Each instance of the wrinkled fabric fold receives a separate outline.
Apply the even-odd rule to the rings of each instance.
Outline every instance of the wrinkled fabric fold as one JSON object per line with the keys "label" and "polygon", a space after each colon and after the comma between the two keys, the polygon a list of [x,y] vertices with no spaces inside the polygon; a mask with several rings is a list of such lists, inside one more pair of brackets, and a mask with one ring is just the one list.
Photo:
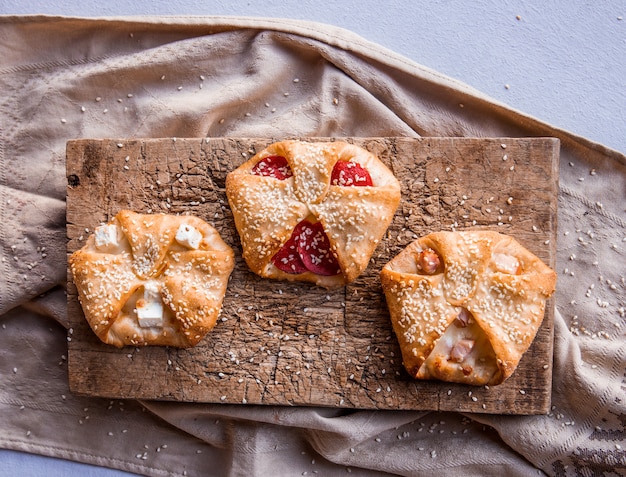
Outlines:
{"label": "wrinkled fabric fold", "polygon": [[[214,17],[65,18],[0,16],[0,204],[0,424],[0,446],[115,468],[152,476],[197,475],[345,475],[348,470],[363,475],[595,475],[626,472],[625,321],[626,156],[516,111],[461,83],[422,66],[344,30],[327,25],[278,19]],[[218,137],[223,136],[283,138],[297,136],[442,136],[497,137],[554,136],[561,140],[558,230],[553,407],[547,416],[500,416],[429,412],[373,411],[109,400],[72,395],[67,388],[67,340],[72,338],[65,311],[66,252],[65,193],[65,143],[76,138],[183,137]]]}

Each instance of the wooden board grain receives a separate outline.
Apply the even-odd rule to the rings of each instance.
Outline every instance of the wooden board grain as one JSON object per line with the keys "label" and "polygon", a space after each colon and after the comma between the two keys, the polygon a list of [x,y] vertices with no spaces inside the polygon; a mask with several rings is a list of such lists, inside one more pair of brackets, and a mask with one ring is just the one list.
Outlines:
{"label": "wooden board grain", "polygon": [[224,190],[226,174],[276,139],[242,138],[172,139],[76,140],[67,143],[67,215],[68,255],[80,248],[94,227],[112,218],[122,207],[144,213],[195,214],[215,226],[236,254],[236,264],[223,305],[222,319],[200,344],[189,350],[155,347],[118,349],[101,343],[87,326],[68,270],[69,378],[71,390],[79,394],[113,398],[130,398],[242,404],[329,406],[368,409],[411,409],[516,414],[536,414],[549,412],[552,371],[554,303],[550,300],[538,335],[513,376],[503,384],[492,388],[412,380],[404,370],[378,278],[383,265],[417,237],[438,230],[489,229],[510,234],[554,268],[555,260],[559,141],[552,138],[420,138],[341,138],[371,151],[390,167],[402,183],[402,201],[390,227],[363,275],[347,287],[330,291],[308,284],[263,280],[249,271],[241,257],[241,248]]}

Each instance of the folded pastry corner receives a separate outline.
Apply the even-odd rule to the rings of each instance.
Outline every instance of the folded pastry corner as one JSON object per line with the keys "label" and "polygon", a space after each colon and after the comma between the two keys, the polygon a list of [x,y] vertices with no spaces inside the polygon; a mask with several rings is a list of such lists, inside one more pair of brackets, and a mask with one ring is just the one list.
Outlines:
{"label": "folded pastry corner", "polygon": [[227,175],[226,191],[242,246],[244,259],[253,272],[265,278],[306,281],[328,288],[344,285],[356,279],[368,265],[371,256],[392,220],[400,201],[400,184],[391,171],[375,156],[363,148],[342,141],[330,142],[282,141],[270,145]]}
{"label": "folded pastry corner", "polygon": [[234,253],[214,228],[198,217],[161,214],[143,214],[122,210],[111,221],[96,228],[83,247],[72,254],[69,260],[70,268],[86,320],[102,342],[119,347],[126,346],[159,345],[183,348],[195,346],[214,326],[220,312],[229,277],[234,267]]}
{"label": "folded pastry corner", "polygon": [[491,231],[478,230],[474,231],[432,233],[413,242],[387,264],[381,272],[381,279],[393,327],[401,349],[404,365],[410,375],[418,379],[432,379],[477,385],[494,385],[502,383],[515,371],[522,356],[530,346],[543,320],[546,302],[555,290],[556,273],[512,237]]}

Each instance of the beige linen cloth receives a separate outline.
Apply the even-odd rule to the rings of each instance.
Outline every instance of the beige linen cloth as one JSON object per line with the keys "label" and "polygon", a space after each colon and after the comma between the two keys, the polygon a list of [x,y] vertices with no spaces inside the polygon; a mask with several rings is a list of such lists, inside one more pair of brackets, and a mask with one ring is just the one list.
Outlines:
{"label": "beige linen cloth", "polygon": [[[313,23],[267,19],[209,17],[89,19],[38,17],[0,17],[0,446],[156,476],[291,475],[378,475],[609,476],[626,474],[625,255],[626,157],[499,104],[474,90],[341,29]],[[329,409],[123,401],[75,397],[68,391],[66,362],[65,143],[72,138],[258,136],[279,137],[283,135],[320,136],[555,136],[561,140],[558,249],[553,404],[551,413],[540,416],[503,416],[426,412],[352,411]]]}

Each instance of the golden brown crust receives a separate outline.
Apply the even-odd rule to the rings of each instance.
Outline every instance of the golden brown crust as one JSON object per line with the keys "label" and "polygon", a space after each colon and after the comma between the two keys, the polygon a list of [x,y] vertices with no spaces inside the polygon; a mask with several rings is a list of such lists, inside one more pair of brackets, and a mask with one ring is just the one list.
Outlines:
{"label": "golden brown crust", "polygon": [[[521,358],[532,342],[543,319],[546,301],[555,290],[556,273],[513,238],[496,232],[478,230],[474,231],[432,233],[413,242],[383,268],[381,278],[394,330],[399,341],[406,370],[417,379],[435,379],[479,385],[501,383],[514,372]],[[443,262],[443,267],[432,275],[424,274],[417,265],[416,255],[427,249],[434,250]],[[456,320],[461,315],[466,317],[465,322]]]}
{"label": "golden brown crust", "polygon": [[[374,250],[390,224],[400,200],[400,184],[389,169],[376,157],[364,149],[344,142],[317,143],[298,141],[283,141],[272,144],[229,174],[226,180],[226,192],[241,240],[244,259],[253,272],[266,278],[312,282],[328,288],[344,285],[354,280],[367,266]],[[340,275],[323,276],[309,271],[297,274],[286,273],[275,267],[271,260],[289,239],[295,227],[303,220],[321,222],[330,242],[333,253],[341,269]],[[344,187],[331,184],[331,174],[337,161],[353,161],[367,169],[372,179],[372,187]],[[275,155],[285,157],[294,176],[282,180],[252,174],[254,166],[263,159]]]}
{"label": "golden brown crust", "polygon": [[[146,215],[122,210],[108,223],[118,234],[118,242],[100,247],[93,233],[82,248],[71,255],[69,264],[86,319],[95,333],[103,342],[119,347],[127,345],[160,345],[184,348],[194,346],[214,327],[220,311],[228,280],[234,266],[234,252],[221,238],[216,230],[198,217],[160,214]],[[154,326],[140,325],[136,307],[144,297],[145,287],[155,287],[159,296],[155,300],[163,310],[161,322]],[[175,238],[181,225],[190,226],[191,230],[199,232],[198,243],[193,245]]]}

